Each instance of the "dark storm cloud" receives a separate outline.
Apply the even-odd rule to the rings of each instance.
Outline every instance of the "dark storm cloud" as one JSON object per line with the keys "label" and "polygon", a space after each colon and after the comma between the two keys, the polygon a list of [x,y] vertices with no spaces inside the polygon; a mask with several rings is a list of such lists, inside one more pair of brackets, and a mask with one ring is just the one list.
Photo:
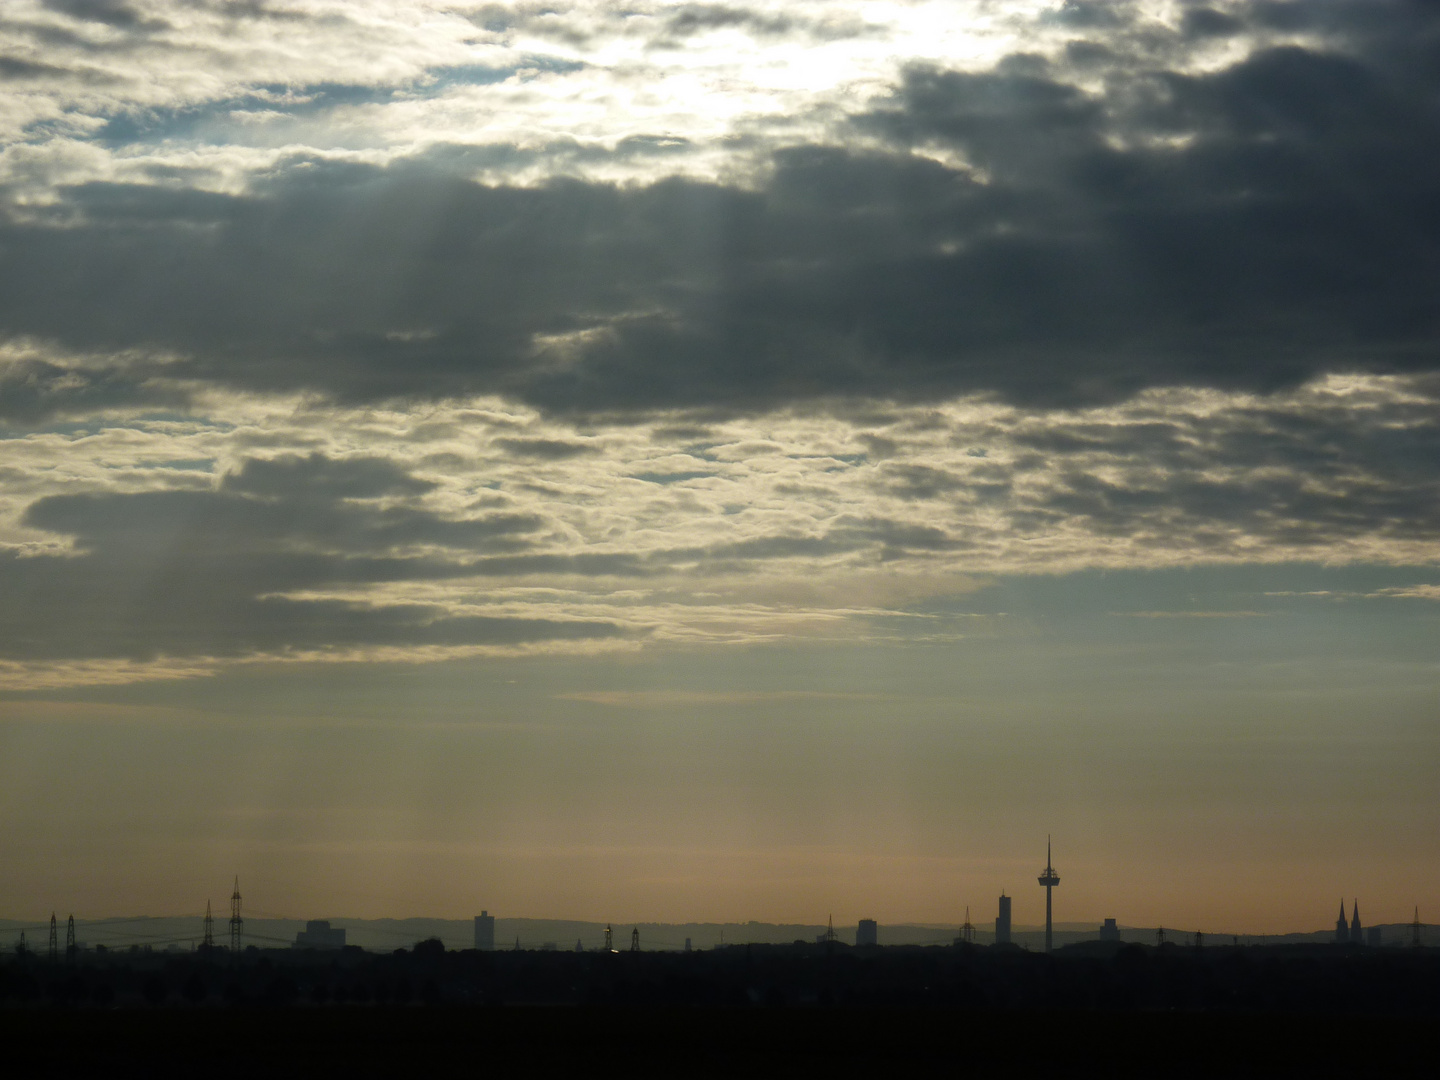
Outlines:
{"label": "dark storm cloud", "polygon": [[333,459],[318,452],[304,457],[290,456],[268,459],[247,459],[238,471],[227,475],[221,486],[225,490],[255,495],[287,498],[314,495],[332,498],[370,498],[387,495],[418,494],[433,488],[435,483],[416,478],[387,459],[373,457]]}
{"label": "dark storm cloud", "polygon": [[0,56],[0,79],[9,80],[51,78],[59,78],[68,74],[68,69],[48,64],[11,57]]}
{"label": "dark storm cloud", "polygon": [[1187,9],[1183,17],[1182,30],[1186,37],[1192,38],[1229,37],[1239,33],[1246,27],[1242,20],[1212,7],[1198,6]]}
{"label": "dark storm cloud", "polygon": [[[676,179],[634,188],[558,180],[536,189],[489,187],[450,177],[437,160],[382,167],[293,159],[244,197],[98,183],[69,188],[49,220],[12,220],[0,230],[0,327],[90,352],[139,347],[181,354],[175,373],[251,390],[308,390],[346,401],[498,392],[556,412],[629,412],[676,407],[750,410],[821,397],[920,399],[987,391],[1021,403],[1064,405],[1118,399],[1148,386],[1186,384],[1269,391],[1333,370],[1418,371],[1440,364],[1440,65],[1429,65],[1440,16],[1420,4],[1366,5],[1192,8],[1172,43],[1305,13],[1344,48],[1276,47],[1203,75],[1124,67],[1099,95],[1037,58],[1015,57],[984,73],[913,67],[893,94],[849,121],[888,150],[795,147],[775,153],[771,175],[757,191]],[[1067,4],[1063,21],[1119,52],[1135,49],[1130,7],[1117,9],[1118,27],[1097,29],[1103,6]],[[973,170],[946,168],[913,149],[946,150]]]}
{"label": "dark storm cloud", "polygon": [[120,0],[41,0],[43,7],[82,21],[92,21],[123,29],[164,27],[164,22],[145,18],[131,5]]}
{"label": "dark storm cloud", "polygon": [[740,27],[760,36],[784,34],[794,29],[796,24],[794,20],[785,16],[769,16],[743,7],[720,4],[690,4],[681,6],[666,15],[665,24],[667,33],[678,38],[717,29]]}
{"label": "dark storm cloud", "polygon": [[124,549],[136,552],[158,547],[173,547],[180,558],[190,551],[203,550],[207,559],[222,551],[243,552],[301,547],[312,551],[390,553],[418,545],[434,545],[469,551],[515,550],[527,546],[522,536],[539,528],[543,521],[533,515],[493,514],[478,519],[452,520],[415,508],[367,506],[321,498],[318,487],[279,499],[250,497],[222,492],[170,491],[127,494],[55,495],[32,504],[25,513],[26,525],[75,536],[82,547],[98,551]]}
{"label": "dark storm cloud", "polygon": [[[378,506],[354,500],[419,493],[430,487],[382,459],[333,460],[314,455],[248,463],[225,478],[220,490],[50,496],[31,503],[23,518],[28,526],[74,537],[78,553],[70,557],[0,555],[0,658],[17,659],[234,655],[319,647],[511,644],[614,636],[621,631],[611,622],[457,616],[427,604],[358,604],[326,599],[295,599],[273,594],[329,587],[447,579],[476,573],[470,564],[487,552],[522,549],[542,521],[530,515],[496,514],[469,521],[447,520],[422,509]],[[444,548],[444,555],[414,553],[415,547]]]}
{"label": "dark storm cloud", "polygon": [[514,456],[541,460],[556,461],[598,452],[598,447],[590,444],[557,439],[531,438],[500,438],[493,441],[496,445]]}
{"label": "dark storm cloud", "polygon": [[190,396],[186,390],[165,379],[163,365],[152,363],[120,363],[108,367],[78,368],[61,365],[33,356],[25,356],[7,363],[0,361],[0,424],[33,425],[51,417],[91,414],[117,408],[181,406],[187,403]]}
{"label": "dark storm cloud", "polygon": [[741,5],[717,4],[684,4],[668,12],[660,22],[662,29],[651,41],[651,47],[666,48],[681,47],[688,38],[718,30],[737,29],[756,39],[796,37],[811,41],[859,37],[879,31],[856,17],[811,18],[794,11],[779,15],[769,11],[760,11]]}

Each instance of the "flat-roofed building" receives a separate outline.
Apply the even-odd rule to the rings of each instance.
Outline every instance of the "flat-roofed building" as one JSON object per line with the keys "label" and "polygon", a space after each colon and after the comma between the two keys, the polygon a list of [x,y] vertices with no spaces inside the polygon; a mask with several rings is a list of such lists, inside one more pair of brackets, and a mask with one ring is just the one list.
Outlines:
{"label": "flat-roofed building", "polygon": [[306,928],[298,933],[293,947],[297,949],[344,949],[346,942],[346,932],[344,928],[332,928],[328,920],[311,920],[306,923]]}

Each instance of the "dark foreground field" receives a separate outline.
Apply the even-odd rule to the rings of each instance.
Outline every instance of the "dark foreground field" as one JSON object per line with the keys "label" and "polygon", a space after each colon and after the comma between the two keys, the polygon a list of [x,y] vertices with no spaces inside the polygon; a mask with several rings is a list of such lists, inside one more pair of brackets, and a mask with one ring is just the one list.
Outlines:
{"label": "dark foreground field", "polygon": [[1433,950],[1174,948],[1067,949],[1052,957],[994,949],[757,947],[688,954],[447,953],[435,945],[390,954],[254,952],[241,955],[83,954],[51,963],[32,956],[0,961],[0,1075],[385,1076],[636,1075],[1030,1076],[1051,1074],[1130,1076],[1432,1076],[1440,1010],[1440,956]]}
{"label": "dark foreground field", "polygon": [[1170,1077],[1434,1076],[1434,1029],[1367,1015],[1339,1023],[1321,1016],[1018,1012],[1000,1014],[952,1009],[724,1009],[389,1006],[362,1009],[13,1011],[0,1014],[0,1033],[12,1076],[377,1077],[535,1076],[1062,1076]]}

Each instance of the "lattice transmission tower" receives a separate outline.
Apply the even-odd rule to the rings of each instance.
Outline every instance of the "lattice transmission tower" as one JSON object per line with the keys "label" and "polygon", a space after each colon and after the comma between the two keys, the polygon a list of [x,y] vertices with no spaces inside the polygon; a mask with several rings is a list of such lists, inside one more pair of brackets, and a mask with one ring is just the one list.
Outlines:
{"label": "lattice transmission tower", "polygon": [[234,890],[231,899],[231,915],[229,921],[229,930],[230,948],[232,955],[238,956],[242,948],[243,930],[243,920],[241,914],[241,896],[238,885],[238,875],[235,879]]}
{"label": "lattice transmission tower", "polygon": [[969,905],[967,905],[964,924],[960,928],[959,943],[963,945],[973,945],[975,942],[976,928],[971,921]]}

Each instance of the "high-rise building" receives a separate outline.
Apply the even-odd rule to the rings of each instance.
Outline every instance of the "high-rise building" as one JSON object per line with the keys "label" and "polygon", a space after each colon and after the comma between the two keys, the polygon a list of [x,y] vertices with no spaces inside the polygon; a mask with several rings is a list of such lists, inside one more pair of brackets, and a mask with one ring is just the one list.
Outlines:
{"label": "high-rise building", "polygon": [[861,919],[858,924],[855,941],[856,946],[873,946],[878,945],[878,926],[876,921],[871,919]]}
{"label": "high-rise building", "polygon": [[1116,918],[1106,918],[1099,932],[1099,938],[1102,941],[1113,942],[1120,942],[1120,933]]}
{"label": "high-rise building", "polygon": [[495,918],[483,910],[481,915],[474,918],[474,949],[482,951],[495,951]]}
{"label": "high-rise building", "polygon": [[999,901],[998,913],[995,923],[995,944],[1011,944],[1012,908],[1012,899],[1004,894],[1003,889]]}

